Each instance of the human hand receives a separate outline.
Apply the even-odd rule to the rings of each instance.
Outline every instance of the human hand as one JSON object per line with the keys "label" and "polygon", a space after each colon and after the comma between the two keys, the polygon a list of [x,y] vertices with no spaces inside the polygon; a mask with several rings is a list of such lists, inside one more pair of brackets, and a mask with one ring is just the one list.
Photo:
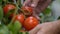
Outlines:
{"label": "human hand", "polygon": [[41,19],[38,17],[41,11],[42,11],[50,4],[51,0],[26,0],[23,5],[24,6],[31,6],[32,7],[34,11],[33,12],[33,16],[34,16],[39,20]]}
{"label": "human hand", "polygon": [[49,22],[37,25],[35,28],[30,31],[29,30],[29,34],[60,34],[60,25],[59,27],[60,23],[59,21],[54,21],[56,22]]}

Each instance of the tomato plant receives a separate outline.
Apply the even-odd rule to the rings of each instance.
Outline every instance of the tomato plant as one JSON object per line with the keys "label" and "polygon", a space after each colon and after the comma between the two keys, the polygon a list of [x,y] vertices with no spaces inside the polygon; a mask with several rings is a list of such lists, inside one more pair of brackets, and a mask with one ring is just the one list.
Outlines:
{"label": "tomato plant", "polygon": [[16,7],[15,6],[11,4],[8,4],[4,6],[3,9],[5,15],[11,10],[15,9]]}
{"label": "tomato plant", "polygon": [[15,20],[17,20],[22,23],[20,24],[23,24],[25,18],[23,14],[19,14],[18,16],[17,14]]}
{"label": "tomato plant", "polygon": [[25,22],[24,20],[24,25],[23,25],[25,29],[29,31],[29,30],[33,29],[37,24],[38,26],[38,20],[34,17],[31,16],[31,17],[26,18]]}
{"label": "tomato plant", "polygon": [[21,30],[18,32],[25,32],[25,30]]}
{"label": "tomato plant", "polygon": [[[32,12],[33,11],[31,7],[25,6],[22,7],[21,0],[2,0],[0,1],[0,13],[2,14],[0,15],[0,21],[1,23],[0,23],[0,34],[29,34],[28,31],[25,30],[25,28],[23,27],[24,26],[24,23],[27,26],[28,26],[27,23],[30,23],[28,20],[27,23],[26,22],[24,22],[26,17],[27,18],[28,16],[32,15],[33,12]],[[33,18],[34,20],[31,22],[32,24],[28,24],[31,25],[32,27],[28,27],[29,29],[34,28],[38,24],[38,21],[34,22],[35,18]],[[29,15],[27,16],[27,15]],[[33,24],[35,24],[33,25]],[[22,7],[22,8],[21,7]],[[20,9],[21,8],[21,9]],[[32,23],[33,22],[33,23]],[[21,30],[22,29],[22,30]]]}
{"label": "tomato plant", "polygon": [[31,15],[33,12],[32,8],[27,6],[22,7],[22,10],[24,10],[24,13],[27,15]]}
{"label": "tomato plant", "polygon": [[24,30],[21,30],[20,29],[19,34],[30,34],[28,32]]}

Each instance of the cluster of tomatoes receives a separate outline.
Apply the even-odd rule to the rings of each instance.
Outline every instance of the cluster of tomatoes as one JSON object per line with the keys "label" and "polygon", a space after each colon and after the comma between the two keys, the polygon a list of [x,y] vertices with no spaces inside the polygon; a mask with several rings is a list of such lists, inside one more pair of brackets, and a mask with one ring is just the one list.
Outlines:
{"label": "cluster of tomatoes", "polygon": [[[15,18],[14,21],[18,20],[22,25],[23,28],[25,28],[25,30],[27,30],[28,31],[32,29],[38,25],[38,20],[36,18],[31,15],[33,14],[33,9],[31,7],[25,6],[24,7],[21,7],[21,9],[23,12],[20,13],[18,14],[17,13]],[[15,5],[12,4],[8,4],[3,7],[4,15],[7,15],[10,10],[12,10],[16,8]],[[9,17],[12,18],[14,16],[13,13],[11,13]],[[12,12],[13,12],[13,11]],[[17,11],[18,12],[18,11]]]}

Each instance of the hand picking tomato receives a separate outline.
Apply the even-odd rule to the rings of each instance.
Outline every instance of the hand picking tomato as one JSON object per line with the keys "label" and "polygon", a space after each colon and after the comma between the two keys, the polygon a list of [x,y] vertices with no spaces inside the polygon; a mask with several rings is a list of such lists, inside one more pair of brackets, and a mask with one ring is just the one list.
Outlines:
{"label": "hand picking tomato", "polygon": [[32,17],[28,17],[24,22],[24,25],[23,25],[25,29],[29,31],[30,30],[34,28],[34,27],[38,25],[38,20],[34,17],[30,16]]}
{"label": "hand picking tomato", "polygon": [[16,8],[15,6],[11,4],[8,4],[4,6],[3,9],[5,16],[8,12],[8,11],[12,10]]}
{"label": "hand picking tomato", "polygon": [[23,14],[19,14],[18,16],[17,14],[15,20],[17,20],[22,23],[20,24],[23,24],[25,18]]}
{"label": "hand picking tomato", "polygon": [[25,6],[21,8],[23,9],[21,10],[24,10],[25,15],[31,15],[33,13],[33,9],[31,7]]}

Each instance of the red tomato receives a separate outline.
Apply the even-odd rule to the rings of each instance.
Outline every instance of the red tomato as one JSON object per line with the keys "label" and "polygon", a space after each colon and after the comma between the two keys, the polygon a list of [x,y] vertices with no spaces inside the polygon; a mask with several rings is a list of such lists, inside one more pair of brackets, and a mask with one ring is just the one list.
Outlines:
{"label": "red tomato", "polygon": [[33,13],[33,9],[31,7],[25,6],[21,8],[23,9],[21,10],[24,10],[24,13],[27,15],[31,15]]}
{"label": "red tomato", "polygon": [[34,27],[38,25],[38,20],[34,17],[30,16],[32,17],[28,17],[24,22],[24,25],[23,25],[25,29],[29,31],[30,30],[34,28]]}
{"label": "red tomato", "polygon": [[8,11],[12,10],[16,8],[15,6],[11,4],[8,4],[4,6],[3,9],[5,16],[8,12]]}
{"label": "red tomato", "polygon": [[20,24],[23,24],[25,18],[23,14],[19,14],[18,16],[17,14],[15,20],[17,20],[22,23]]}

